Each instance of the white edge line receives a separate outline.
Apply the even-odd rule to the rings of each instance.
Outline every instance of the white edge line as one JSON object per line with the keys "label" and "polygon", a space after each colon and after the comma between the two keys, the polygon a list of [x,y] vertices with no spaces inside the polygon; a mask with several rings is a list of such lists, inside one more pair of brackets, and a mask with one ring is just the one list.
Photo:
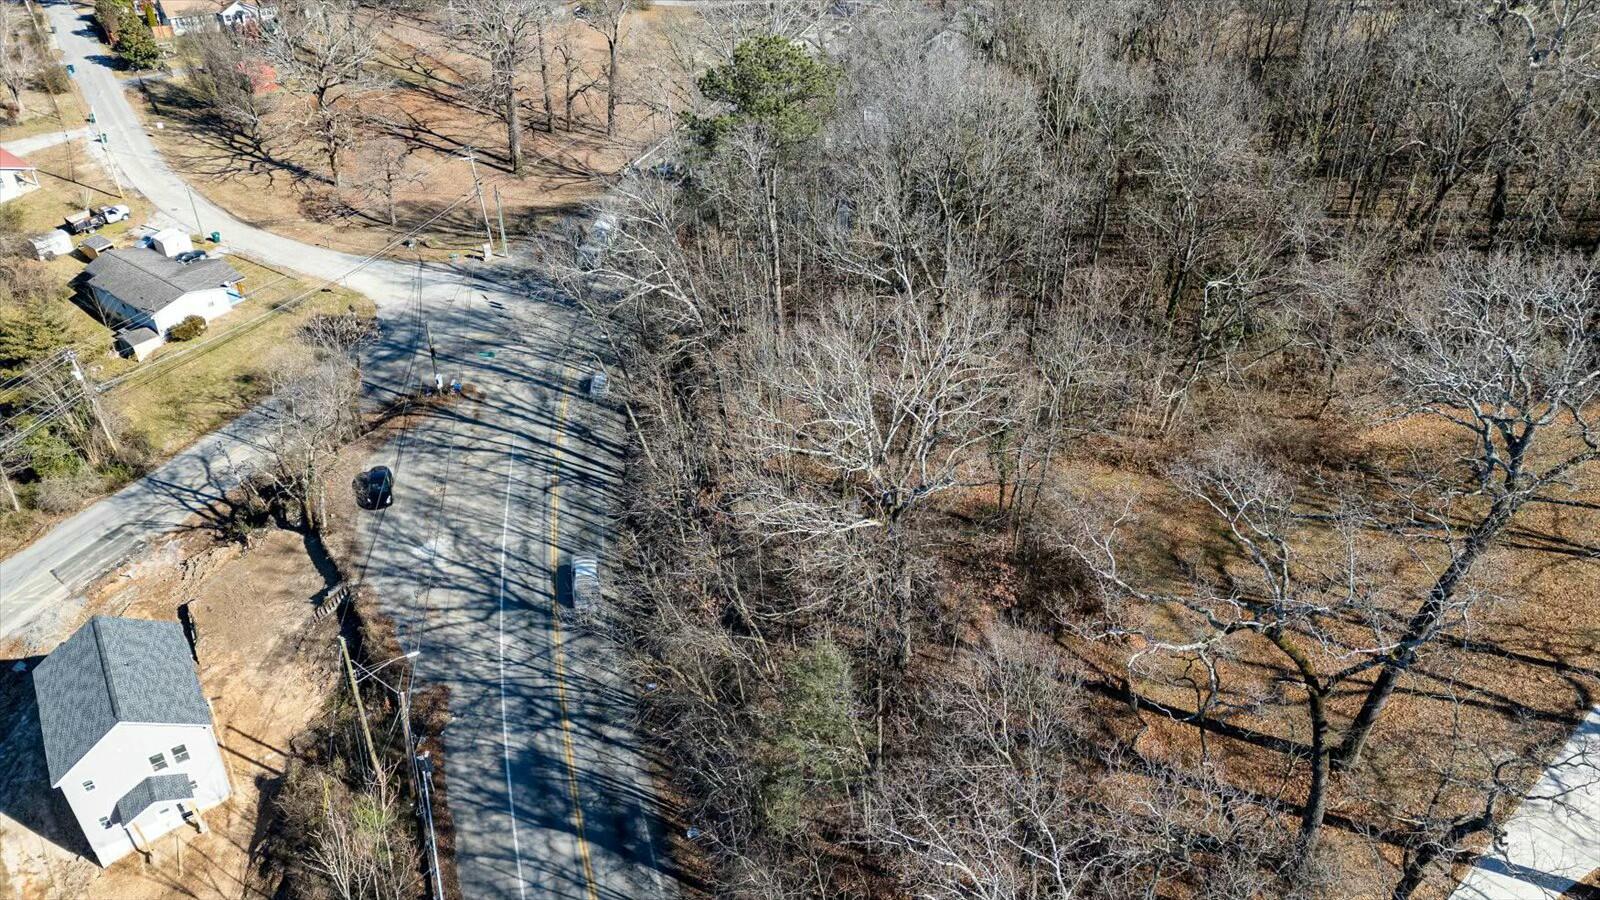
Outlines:
{"label": "white edge line", "polygon": [[526,898],[526,883],[523,879],[509,748],[509,732],[505,686],[505,642],[504,623],[505,601],[506,547],[509,526],[509,515],[511,504],[511,488],[515,462],[515,437],[508,451],[508,461],[499,563],[499,604],[497,621],[499,650],[499,686],[502,733],[502,744],[508,808],[511,818],[513,847],[516,863],[519,897]]}

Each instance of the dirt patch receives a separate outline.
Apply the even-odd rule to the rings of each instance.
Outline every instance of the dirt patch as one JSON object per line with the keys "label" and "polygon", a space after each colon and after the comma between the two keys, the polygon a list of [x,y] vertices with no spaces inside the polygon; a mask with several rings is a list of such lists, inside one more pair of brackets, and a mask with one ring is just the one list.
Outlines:
{"label": "dirt patch", "polygon": [[86,607],[85,616],[97,613],[172,620],[184,604],[196,627],[200,679],[214,710],[216,729],[233,787],[227,802],[204,815],[211,832],[202,836],[184,829],[162,838],[148,861],[134,853],[103,870],[82,855],[82,840],[59,792],[50,787],[45,773],[30,679],[7,662],[0,690],[5,757],[15,763],[0,785],[0,892],[21,898],[95,897],[137,900],[175,896],[230,897],[271,896],[254,875],[260,845],[259,808],[284,770],[289,741],[321,707],[338,674],[327,649],[331,640],[332,617],[315,622],[313,605],[328,586],[298,533],[274,530],[248,546],[208,544],[192,535],[178,538],[111,579]]}

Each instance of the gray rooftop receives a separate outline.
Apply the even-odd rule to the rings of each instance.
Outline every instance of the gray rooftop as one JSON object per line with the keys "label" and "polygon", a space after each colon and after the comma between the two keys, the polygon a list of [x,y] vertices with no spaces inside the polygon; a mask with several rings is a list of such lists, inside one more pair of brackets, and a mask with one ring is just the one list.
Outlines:
{"label": "gray rooftop", "polygon": [[149,340],[156,339],[160,336],[154,329],[144,326],[130,328],[123,328],[115,333],[115,338],[126,343],[130,346],[135,346]]}
{"label": "gray rooftop", "polygon": [[123,825],[129,824],[153,804],[168,801],[193,799],[193,791],[187,774],[177,773],[164,775],[153,775],[145,778],[126,793],[115,805],[116,821]]}
{"label": "gray rooftop", "polygon": [[96,616],[42,660],[33,673],[45,752],[52,786],[59,785],[69,770],[119,723],[209,725],[213,723],[182,630],[178,623]]}
{"label": "gray rooftop", "polygon": [[187,293],[236,283],[244,277],[223,259],[205,259],[183,264],[147,247],[112,250],[101,254],[87,266],[88,283],[148,314],[157,312]]}

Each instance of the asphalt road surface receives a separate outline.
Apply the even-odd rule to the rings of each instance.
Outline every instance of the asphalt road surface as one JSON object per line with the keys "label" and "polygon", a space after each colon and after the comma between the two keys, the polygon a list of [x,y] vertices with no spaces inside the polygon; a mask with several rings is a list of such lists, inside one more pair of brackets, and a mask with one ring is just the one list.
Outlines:
{"label": "asphalt road surface", "polygon": [[[633,740],[631,688],[618,676],[615,650],[574,624],[562,580],[574,551],[605,556],[606,532],[621,443],[620,418],[613,407],[589,400],[580,387],[594,364],[578,313],[529,274],[498,268],[368,260],[283,238],[247,225],[190,191],[158,154],[130,107],[84,8],[58,2],[43,5],[65,57],[109,142],[108,151],[124,182],[138,187],[170,222],[223,233],[227,245],[313,278],[344,283],[375,300],[384,336],[367,363],[366,378],[379,392],[433,378],[420,329],[429,323],[446,379],[458,374],[487,392],[484,402],[457,401],[406,433],[377,457],[397,472],[394,506],[365,516],[366,573],[420,654],[417,676],[450,687],[452,720],[445,733],[448,798],[457,827],[457,864],[466,897],[645,898],[676,893],[659,845],[654,782]],[[268,408],[258,408],[113,496],[81,512],[0,565],[0,635],[53,640],[80,607],[79,590],[158,537],[179,528],[249,467]]]}

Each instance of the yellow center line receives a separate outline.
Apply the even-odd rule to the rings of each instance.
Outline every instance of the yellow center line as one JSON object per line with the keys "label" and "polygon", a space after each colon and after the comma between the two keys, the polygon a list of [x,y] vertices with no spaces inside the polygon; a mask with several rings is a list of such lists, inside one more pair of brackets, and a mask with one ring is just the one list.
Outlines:
{"label": "yellow center line", "polygon": [[[599,900],[585,828],[578,781],[578,771],[573,746],[566,694],[563,641],[560,620],[559,594],[552,585],[551,595],[551,624],[557,692],[562,732],[563,750],[567,766],[569,790],[573,806],[573,819],[589,900]],[[564,443],[568,398],[563,396],[558,406],[553,444],[550,496],[549,549],[549,570],[553,574],[559,570],[559,463]],[[562,382],[566,383],[568,372],[564,370]]]}

